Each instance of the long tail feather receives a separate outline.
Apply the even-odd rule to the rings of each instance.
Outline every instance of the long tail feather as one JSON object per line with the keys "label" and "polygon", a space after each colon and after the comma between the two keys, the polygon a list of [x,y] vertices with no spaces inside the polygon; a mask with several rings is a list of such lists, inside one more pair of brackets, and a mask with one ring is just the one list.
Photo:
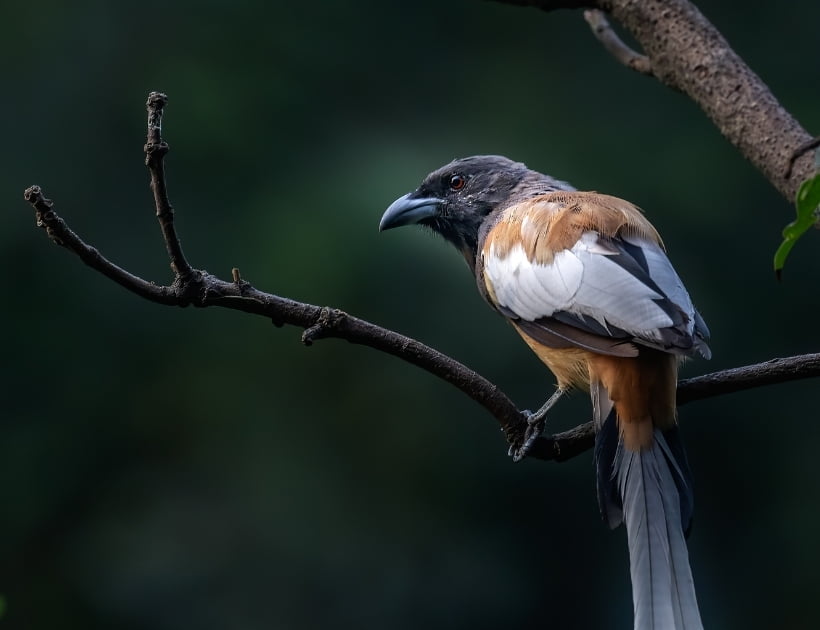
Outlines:
{"label": "long tail feather", "polygon": [[692,502],[689,470],[676,429],[670,432],[655,430],[653,446],[649,450],[630,452],[620,443],[613,449],[613,435],[617,436],[617,425],[612,411],[600,428],[596,448],[596,464],[598,472],[598,491],[603,517],[613,526],[623,521],[627,528],[636,630],[698,630],[702,628],[688,556],[685,538],[691,520]]}

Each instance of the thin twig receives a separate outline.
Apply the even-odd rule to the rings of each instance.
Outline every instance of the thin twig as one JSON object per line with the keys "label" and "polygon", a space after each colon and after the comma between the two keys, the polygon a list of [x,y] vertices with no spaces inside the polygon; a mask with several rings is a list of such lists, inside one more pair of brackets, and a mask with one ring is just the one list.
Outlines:
{"label": "thin twig", "polygon": [[820,353],[812,353],[784,358],[776,358],[757,364],[729,369],[684,380],[679,383],[677,401],[679,406],[704,399],[759,387],[820,376]]}
{"label": "thin twig", "polygon": [[177,278],[186,278],[195,272],[186,259],[174,226],[174,211],[168,196],[164,165],[164,156],[169,152],[169,146],[163,139],[161,135],[162,120],[164,108],[168,101],[167,95],[159,92],[150,92],[146,105],[148,113],[148,125],[147,138],[144,150],[146,156],[145,163],[148,168],[151,179],[151,188],[154,195],[157,218],[160,224],[169,257],[172,270]]}
{"label": "thin twig", "polygon": [[47,234],[52,241],[76,254],[89,266],[130,291],[142,297],[161,304],[172,305],[181,305],[178,296],[167,287],[158,286],[132,274],[109,261],[94,248],[88,245],[75,233],[70,229],[63,219],[54,212],[52,201],[44,197],[40,187],[35,185],[25,190],[24,197],[34,208],[37,226],[45,229]]}
{"label": "thin twig", "polygon": [[614,58],[622,64],[644,75],[653,76],[651,62],[648,57],[633,50],[623,42],[612,28],[603,11],[594,9],[584,11],[583,15],[585,20],[589,25],[594,35]]}

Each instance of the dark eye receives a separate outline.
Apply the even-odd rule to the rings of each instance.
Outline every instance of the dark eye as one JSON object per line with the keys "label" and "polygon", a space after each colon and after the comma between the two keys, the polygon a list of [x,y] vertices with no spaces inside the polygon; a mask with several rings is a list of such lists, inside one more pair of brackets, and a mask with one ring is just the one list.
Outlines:
{"label": "dark eye", "polygon": [[457,191],[463,189],[466,184],[466,179],[464,176],[456,174],[451,177],[449,181],[449,186],[451,190]]}

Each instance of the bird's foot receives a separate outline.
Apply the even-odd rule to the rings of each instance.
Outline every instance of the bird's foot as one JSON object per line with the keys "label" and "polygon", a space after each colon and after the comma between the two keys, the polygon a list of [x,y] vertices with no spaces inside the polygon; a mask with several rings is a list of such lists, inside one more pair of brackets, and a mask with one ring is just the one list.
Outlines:
{"label": "bird's foot", "polygon": [[525,410],[527,425],[522,441],[520,445],[515,443],[511,444],[508,451],[508,455],[512,457],[513,461],[517,463],[526,457],[535,442],[544,432],[546,423],[546,415],[539,412],[533,414],[530,410]]}

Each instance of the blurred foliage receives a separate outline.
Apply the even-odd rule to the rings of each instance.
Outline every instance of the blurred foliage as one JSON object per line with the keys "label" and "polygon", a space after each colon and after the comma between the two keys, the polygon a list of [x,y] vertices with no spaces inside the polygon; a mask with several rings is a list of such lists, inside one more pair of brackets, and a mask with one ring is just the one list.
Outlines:
{"label": "blurred foliage", "polygon": [[[331,339],[303,348],[297,331],[232,311],[167,309],[138,299],[85,267],[38,232],[21,192],[39,183],[74,230],[123,267],[162,284],[170,278],[142,163],[146,94],[157,89],[170,95],[163,133],[171,146],[167,169],[180,232],[192,264],[228,278],[234,265],[257,287],[308,302],[334,305],[432,344],[493,379],[523,407],[535,408],[552,389],[552,379],[510,329],[482,303],[458,254],[417,229],[377,234],[381,211],[432,169],[459,155],[501,152],[584,188],[618,194],[642,206],[663,235],[673,260],[713,332],[714,361],[688,363],[685,376],[817,349],[820,332],[805,324],[818,310],[816,242],[794,250],[786,282],[772,279],[769,256],[790,206],[725,141],[688,99],[618,65],[596,44],[578,12],[551,13],[468,0],[298,3],[211,0],[173,3],[33,0],[5,5],[0,37],[4,155],[0,183],[4,204],[0,256],[5,273],[0,451],[0,591],[8,603],[3,628],[241,629],[282,628],[630,628],[631,603],[624,531],[609,532],[598,518],[590,457],[558,465],[529,461],[513,466],[494,419],[450,386],[393,358]],[[703,614],[710,627],[803,628],[814,625],[819,588],[816,387],[810,380],[691,404],[680,411],[697,488],[696,525],[689,545]],[[710,2],[702,8],[805,128],[818,129],[820,112],[803,79],[819,69],[811,28],[820,18],[820,3],[746,3]],[[569,427],[589,418],[589,402],[580,393],[557,407],[549,429]]]}

